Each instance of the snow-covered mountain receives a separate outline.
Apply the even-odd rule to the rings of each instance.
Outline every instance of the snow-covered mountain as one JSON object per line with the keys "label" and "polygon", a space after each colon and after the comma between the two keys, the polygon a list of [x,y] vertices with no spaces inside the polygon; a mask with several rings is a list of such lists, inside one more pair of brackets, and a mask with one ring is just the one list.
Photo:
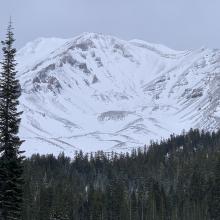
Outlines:
{"label": "snow-covered mountain", "polygon": [[49,39],[41,38],[29,43],[17,53],[19,76],[23,91],[21,99],[21,107],[24,112],[20,131],[22,138],[27,141],[22,145],[28,155],[35,153],[52,153],[57,154],[62,151],[70,155],[76,150],[81,149],[88,152],[100,150],[109,151],[126,151],[132,148],[142,146],[150,141],[168,137],[172,133],[180,133],[183,129],[198,128],[209,130],[214,130],[220,127],[220,50],[202,49],[187,51],[175,51],[161,45],[151,44],[140,40],[124,41],[111,36],[91,33],[86,33],[72,39]]}

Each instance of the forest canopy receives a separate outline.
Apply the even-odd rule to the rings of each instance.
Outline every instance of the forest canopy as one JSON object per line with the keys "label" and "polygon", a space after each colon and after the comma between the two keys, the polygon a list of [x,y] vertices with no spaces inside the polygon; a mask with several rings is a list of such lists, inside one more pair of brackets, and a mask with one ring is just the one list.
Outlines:
{"label": "forest canopy", "polygon": [[187,133],[179,135],[171,135],[169,139],[161,141],[160,143],[151,143],[151,145],[142,149],[133,150],[130,154],[123,154],[98,152],[93,154],[85,154],[81,152],[76,153],[72,159],[62,154],[57,158],[52,155],[41,156],[36,154],[25,160],[25,175],[23,218],[25,220],[65,219],[76,220],[105,220],[115,220],[119,219],[130,220],[143,220],[147,219],[156,220],[168,219],[173,220],[191,220],[195,219],[204,220],[219,219],[220,211],[220,132],[216,132],[210,133],[197,130],[191,130]]}

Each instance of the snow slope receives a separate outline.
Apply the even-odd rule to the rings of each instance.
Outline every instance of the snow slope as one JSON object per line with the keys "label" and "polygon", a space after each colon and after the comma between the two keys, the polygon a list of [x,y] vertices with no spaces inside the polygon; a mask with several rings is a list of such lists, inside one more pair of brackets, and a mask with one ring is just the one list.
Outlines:
{"label": "snow slope", "polygon": [[180,133],[183,129],[198,128],[208,130],[214,130],[220,128],[220,51],[203,48],[191,51],[176,51],[161,45],[151,44],[140,40],[124,41],[111,36],[92,33],[85,33],[72,39],[49,39],[41,38],[29,43],[17,53],[19,76],[22,86],[21,108],[24,112],[20,132],[22,138],[26,140],[23,146],[28,156],[34,153],[52,153],[57,154],[62,151],[71,156],[75,150],[81,149],[87,152],[100,150],[109,151],[128,151],[132,148],[142,146],[150,141],[168,137],[172,133]]}

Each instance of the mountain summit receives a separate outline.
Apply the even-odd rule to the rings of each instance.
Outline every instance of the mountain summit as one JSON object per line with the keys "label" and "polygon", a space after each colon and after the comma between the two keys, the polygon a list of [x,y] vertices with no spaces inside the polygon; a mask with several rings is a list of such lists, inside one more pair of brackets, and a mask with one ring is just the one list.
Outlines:
{"label": "mountain summit", "polygon": [[79,149],[88,152],[100,150],[109,151],[128,151],[133,148],[143,146],[151,140],[159,140],[167,137],[172,133],[180,133],[183,129],[198,128],[208,130],[214,130],[220,128],[220,51],[202,48],[197,50],[183,51],[176,51],[161,45],[153,44],[138,40],[126,41],[110,36],[92,33],[85,33],[72,39],[40,38],[28,44],[18,51],[17,57],[19,74],[22,87],[21,108],[24,112],[20,134],[26,141],[23,146],[29,156],[33,153],[52,153],[56,155],[63,150],[68,155]]}

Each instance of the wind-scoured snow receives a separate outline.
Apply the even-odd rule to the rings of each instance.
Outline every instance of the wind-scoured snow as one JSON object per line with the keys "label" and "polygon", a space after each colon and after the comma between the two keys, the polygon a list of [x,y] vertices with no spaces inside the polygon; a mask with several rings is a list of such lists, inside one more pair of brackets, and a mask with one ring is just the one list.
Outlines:
{"label": "wind-scoured snow", "polygon": [[197,50],[185,51],[176,51],[161,45],[153,44],[138,40],[126,41],[110,36],[92,33],[85,33],[72,39],[41,38],[29,43],[19,51],[17,57],[19,76],[22,86],[21,108],[24,112],[22,119],[20,134],[25,141],[23,145],[27,155],[34,153],[52,153],[56,155],[63,151],[70,156],[77,150],[81,149],[86,152],[101,150],[108,151],[129,151],[133,148],[141,147],[153,140],[159,140],[167,137],[172,133],[179,133],[192,127],[208,130],[217,130],[220,126],[220,51],[202,48]]}

